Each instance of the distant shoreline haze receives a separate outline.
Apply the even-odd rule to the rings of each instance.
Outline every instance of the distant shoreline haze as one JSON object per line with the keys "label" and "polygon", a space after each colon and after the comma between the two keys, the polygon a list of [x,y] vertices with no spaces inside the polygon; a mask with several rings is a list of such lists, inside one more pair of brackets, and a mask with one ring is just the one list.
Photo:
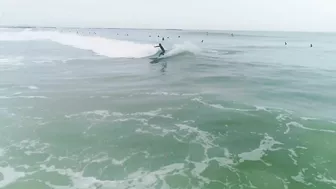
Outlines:
{"label": "distant shoreline haze", "polygon": [[106,27],[66,27],[46,26],[26,26],[20,25],[16,26],[4,25],[0,25],[0,28],[9,28],[28,29],[115,29],[134,30],[161,30],[180,31],[191,31],[208,32],[206,31],[213,32],[285,32],[304,33],[336,33],[336,31],[309,31],[289,30],[282,30],[284,31],[276,30],[240,30],[228,29],[224,30],[214,29],[185,29],[165,28],[132,28]]}

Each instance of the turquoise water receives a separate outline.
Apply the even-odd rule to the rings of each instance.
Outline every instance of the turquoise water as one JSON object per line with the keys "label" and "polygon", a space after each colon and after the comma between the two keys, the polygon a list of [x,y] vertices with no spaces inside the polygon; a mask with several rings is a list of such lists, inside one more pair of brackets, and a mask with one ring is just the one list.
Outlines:
{"label": "turquoise water", "polygon": [[[336,53],[336,35],[324,33],[242,32],[222,32],[162,30],[79,29],[60,29],[56,30],[36,29],[1,29],[0,37],[0,188],[13,189],[71,189],[176,188],[243,189],[254,188],[267,189],[336,188]],[[152,46],[160,42],[169,52],[153,65],[150,58],[158,51]],[[163,35],[166,41],[161,41]]]}

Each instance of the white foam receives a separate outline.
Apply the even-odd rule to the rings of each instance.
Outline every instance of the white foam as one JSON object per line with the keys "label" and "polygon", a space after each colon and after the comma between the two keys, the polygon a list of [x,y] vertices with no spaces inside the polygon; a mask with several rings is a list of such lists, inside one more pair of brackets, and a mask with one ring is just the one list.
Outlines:
{"label": "white foam", "polygon": [[20,98],[34,99],[37,98],[42,99],[46,99],[49,97],[43,96],[17,96]]}
{"label": "white foam", "polygon": [[302,146],[296,146],[296,148],[300,149],[304,149],[305,150],[309,148]]}
{"label": "white foam", "polygon": [[165,127],[161,127],[154,124],[150,124],[147,123],[143,125],[148,125],[150,130],[146,130],[139,128],[135,131],[138,133],[149,134],[163,137],[170,133],[176,133],[176,130],[174,129],[166,129]]}
{"label": "white foam", "polygon": [[144,125],[148,125],[148,120],[147,119],[139,118],[124,118],[122,119],[117,119],[112,121],[115,122],[124,122],[133,121],[137,121],[143,123]]}
{"label": "white foam", "polygon": [[303,173],[301,172],[299,172],[298,175],[290,177],[292,178],[292,179],[298,182],[305,184],[304,177]]}
{"label": "white foam", "polygon": [[24,65],[23,61],[22,63],[23,57],[11,57],[5,56],[7,57],[0,57],[0,71],[7,71],[16,70],[23,65]]}
{"label": "white foam", "polygon": [[304,176],[304,174],[307,169],[303,169],[298,173],[299,174],[295,176],[291,176],[292,179],[296,181],[309,186],[310,185],[312,185],[312,183],[306,182]]}
{"label": "white foam", "polygon": [[0,157],[4,156],[5,152],[5,150],[1,148],[0,149]]}
{"label": "white foam", "polygon": [[[84,163],[101,163],[107,161],[109,161],[110,160],[107,154],[108,153],[100,153],[96,155],[92,158],[88,158],[82,161]],[[58,159],[60,160],[65,159],[72,159],[68,157],[59,157]]]}
{"label": "white foam", "polygon": [[[84,173],[80,172],[75,172],[70,169],[58,169],[54,167],[56,166],[51,166],[47,167],[46,165],[40,165],[40,169],[45,171],[48,172],[55,172],[61,175],[69,176],[72,181],[72,186],[58,186],[48,183],[46,184],[52,187],[52,188],[61,189],[67,188],[68,189],[72,189],[70,188],[77,189],[89,189],[100,188],[96,186],[101,186],[103,181],[101,181],[93,177],[83,177],[82,174]],[[110,182],[113,183],[113,181]]]}
{"label": "white foam", "polygon": [[186,42],[182,44],[175,44],[171,50],[169,50],[166,54],[161,57],[164,58],[165,58],[174,56],[186,53],[198,54],[201,50],[199,47],[189,42]]}
{"label": "white foam", "polygon": [[315,180],[319,181],[320,182],[329,183],[327,184],[332,184],[336,185],[336,180],[332,178],[329,178],[329,179],[324,176],[320,174],[319,174]]}
{"label": "white foam", "polygon": [[274,145],[282,145],[283,143],[276,141],[271,137],[269,135],[265,134],[264,138],[262,139],[258,148],[253,150],[249,152],[244,152],[240,154],[238,154],[238,157],[241,159],[238,161],[242,162],[247,161],[263,161],[261,157],[265,156],[267,151],[275,151],[280,149],[278,148],[273,148]]}
{"label": "white foam", "polygon": [[248,109],[247,109],[231,108],[225,107],[219,104],[211,104],[203,101],[202,98],[203,97],[195,97],[197,98],[193,98],[192,101],[195,101],[207,106],[218,109],[225,110],[230,110],[244,112],[253,111]]}
{"label": "white foam", "polygon": [[84,36],[78,35],[71,33],[62,33],[55,31],[28,31],[27,30],[20,32],[8,32],[0,31],[0,41],[16,41],[47,40],[55,42],[60,44],[69,46],[80,49],[92,51],[96,54],[113,58],[138,58],[147,57],[155,54],[158,50],[151,44],[139,44],[131,42],[105,38],[97,36]]}
{"label": "white foam", "polygon": [[0,99],[13,99],[17,98],[30,99],[46,99],[49,97],[43,96],[9,96],[11,97],[7,96],[0,96]]}
{"label": "white foam", "polygon": [[[107,110],[96,110],[78,113],[77,114],[65,115],[66,118],[69,118],[81,116],[97,116],[102,119],[104,119],[111,116],[117,117],[130,116],[145,116],[154,117],[159,115],[159,113],[163,110],[160,108],[158,109],[145,112],[136,112],[132,113],[124,114],[120,112],[110,112]],[[132,118],[128,118],[116,120],[114,121],[127,121],[131,119],[137,119],[130,117]],[[169,114],[165,115],[160,115],[160,117],[169,118],[171,118],[171,115]]]}
{"label": "white foam", "polygon": [[96,178],[92,177],[84,177],[82,172],[76,172],[70,169],[58,169],[54,166],[40,165],[40,169],[49,172],[55,172],[61,175],[68,176],[72,182],[70,186],[58,186],[47,183],[50,187],[57,189],[88,189],[111,188],[125,189],[128,188],[157,188],[160,182],[161,181],[165,187],[160,188],[168,188],[168,185],[164,182],[164,177],[169,174],[181,174],[184,169],[184,164],[180,163],[176,163],[174,164],[168,165],[152,172],[146,171],[140,168],[140,169],[130,174],[125,178],[121,180],[100,180]]}
{"label": "white foam", "polygon": [[288,185],[291,183],[286,179],[280,178],[282,177],[274,176],[283,183],[284,189],[288,189]]}
{"label": "white foam", "polygon": [[135,172],[128,175],[127,180],[129,180],[130,183],[131,181],[131,188],[156,188],[152,186],[157,183],[158,179],[164,182],[164,177],[168,174],[174,172],[172,173],[177,174],[184,169],[184,164],[182,163],[174,163],[176,164],[171,164],[164,167],[162,167],[158,170],[152,172],[148,172],[141,170],[141,169]]}
{"label": "white foam", "polygon": [[[178,135],[174,135],[175,140],[185,143],[193,143],[198,144],[202,146],[204,151],[203,150],[204,157],[205,159],[209,159],[208,155],[208,151],[209,149],[214,147],[218,147],[218,145],[213,142],[216,138],[217,137],[208,132],[202,130],[196,127],[194,127],[184,124],[175,124],[180,130],[180,132],[175,132],[179,134]],[[181,132],[181,131],[185,131],[186,132]]]}
{"label": "white foam", "polygon": [[28,169],[32,166],[30,166],[26,164],[22,165],[20,165],[15,168],[21,168]]}
{"label": "white foam", "polygon": [[286,124],[287,128],[287,130],[283,133],[286,134],[290,131],[290,127],[295,127],[307,130],[314,131],[324,132],[331,133],[335,133],[336,131],[334,130],[317,129],[315,129],[303,126],[302,124],[295,122],[290,122]]}
{"label": "white foam", "polygon": [[0,172],[3,176],[3,178],[4,179],[0,180],[0,188],[4,188],[8,185],[12,183],[25,176],[25,173],[21,172],[16,172],[14,168],[8,166],[6,167],[0,167]]}
{"label": "white foam", "polygon": [[285,121],[285,120],[289,119],[289,116],[284,114],[279,114],[276,118],[277,120],[281,122],[281,121]]}
{"label": "white foam", "polygon": [[23,140],[18,143],[15,143],[11,145],[16,148],[22,150],[26,155],[39,154],[44,154],[47,148],[49,148],[50,145],[47,143],[43,143],[38,140]]}
{"label": "white foam", "polygon": [[195,140],[190,142],[193,142],[201,144],[206,150],[210,148],[210,147],[214,147],[216,146],[213,142],[213,141],[215,137],[209,133],[205,131],[200,130],[199,128],[190,126],[185,124],[175,124],[180,130],[184,130],[187,131],[187,134],[183,136],[187,136],[191,134],[196,134]]}
{"label": "white foam", "polygon": [[213,50],[209,49],[208,51],[207,49],[207,52],[214,53],[218,53],[218,51],[217,50]]}
{"label": "white foam", "polygon": [[267,107],[259,106],[256,106],[255,105],[256,111],[261,111],[272,112],[266,108]]}
{"label": "white foam", "polygon": [[288,149],[288,150],[294,157],[298,157],[298,156],[295,151],[294,149]]}
{"label": "white foam", "polygon": [[148,134],[154,134],[146,130],[140,129],[142,128],[138,128],[134,131],[137,133]]}
{"label": "white foam", "polygon": [[196,96],[200,94],[196,93],[182,93],[170,92],[166,92],[162,91],[160,92],[156,91],[158,92],[152,92],[138,93],[135,94],[139,95],[154,95],[152,96],[156,95],[161,96],[159,95],[166,96]]}
{"label": "white foam", "polygon": [[200,188],[203,188],[204,187],[203,184],[204,183],[210,183],[210,179],[202,176],[201,174],[208,166],[208,164],[206,163],[200,162],[202,163],[198,162],[193,162],[193,163],[195,167],[195,168],[191,170],[191,174],[198,179],[203,181],[203,183],[199,183],[198,184]]}
{"label": "white foam", "polygon": [[159,117],[171,119],[173,119],[173,116],[171,114],[167,114],[165,115],[159,115]]}
{"label": "white foam", "polygon": [[300,117],[301,119],[306,121],[311,120],[317,120],[319,118],[307,117]]}
{"label": "white foam", "polygon": [[130,115],[140,115],[149,116],[153,117],[157,115],[161,112],[162,109],[158,109],[156,110],[145,112],[139,112],[133,113]]}
{"label": "white foam", "polygon": [[145,93],[137,93],[140,94],[152,95],[156,95],[171,96],[180,96],[180,94],[179,93],[175,93],[163,92],[147,92]]}
{"label": "white foam", "polygon": [[289,155],[291,159],[292,159],[294,164],[297,165],[298,165],[297,162],[297,160],[295,158],[299,157],[298,156],[295,151],[294,149],[289,149],[287,150],[291,153]]}
{"label": "white foam", "polygon": [[109,117],[110,115],[108,110],[94,110],[96,111],[88,112],[84,115],[94,114],[102,117],[103,118]]}
{"label": "white foam", "polygon": [[117,165],[124,165],[124,163],[130,158],[128,157],[123,158],[125,159],[119,160],[113,158],[112,160],[112,164]]}
{"label": "white foam", "polygon": [[28,88],[32,90],[35,90],[40,89],[36,86],[28,86]]}
{"label": "white foam", "polygon": [[109,114],[111,113],[107,110],[92,110],[94,111],[90,111],[82,112],[77,114],[65,115],[66,118],[70,118],[74,117],[83,116],[87,117],[88,116],[98,116],[98,118],[103,119],[104,119],[111,116],[111,115],[116,116],[120,116],[123,114],[119,113],[115,113]]}
{"label": "white foam", "polygon": [[23,59],[24,58],[20,56],[18,57],[0,57],[0,67],[7,66],[18,66],[23,65],[22,61]]}
{"label": "white foam", "polygon": [[195,162],[194,161],[195,168],[190,172],[195,173],[192,175],[198,175],[204,171],[208,166],[209,165],[205,163]]}
{"label": "white foam", "polygon": [[216,160],[220,166],[226,167],[232,165],[234,165],[235,164],[233,160],[233,159],[225,157],[217,157],[209,159],[212,160]]}

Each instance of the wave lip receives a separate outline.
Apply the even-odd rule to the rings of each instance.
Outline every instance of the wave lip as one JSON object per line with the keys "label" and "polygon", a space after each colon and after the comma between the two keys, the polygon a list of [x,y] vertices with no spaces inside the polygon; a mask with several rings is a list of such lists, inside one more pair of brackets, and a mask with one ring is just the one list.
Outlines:
{"label": "wave lip", "polygon": [[0,174],[4,175],[2,180],[0,180],[0,188],[4,188],[9,185],[13,183],[19,179],[25,176],[25,173],[21,172],[18,172],[13,168],[9,166],[5,167],[1,167],[0,165]]}
{"label": "wave lip", "polygon": [[79,49],[88,50],[100,55],[112,58],[142,58],[150,56],[155,54],[158,50],[151,44],[142,44],[126,41],[105,38],[97,36],[81,36],[76,34],[70,33],[62,33],[55,31],[33,31],[25,30],[20,32],[0,32],[0,41],[23,41],[46,40],[55,42],[60,44],[70,46]]}
{"label": "wave lip", "polygon": [[185,42],[182,44],[175,44],[170,51],[169,49],[168,51],[164,56],[163,54],[162,58],[165,58],[177,56],[187,54],[193,54],[193,55],[197,54],[202,51],[201,50],[199,47],[189,42]]}

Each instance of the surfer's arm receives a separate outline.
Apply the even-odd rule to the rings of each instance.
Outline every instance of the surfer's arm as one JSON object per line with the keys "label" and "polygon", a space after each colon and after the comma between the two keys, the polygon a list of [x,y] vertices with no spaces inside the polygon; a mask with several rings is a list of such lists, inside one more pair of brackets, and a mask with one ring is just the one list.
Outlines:
{"label": "surfer's arm", "polygon": [[160,46],[154,46],[156,48]]}

